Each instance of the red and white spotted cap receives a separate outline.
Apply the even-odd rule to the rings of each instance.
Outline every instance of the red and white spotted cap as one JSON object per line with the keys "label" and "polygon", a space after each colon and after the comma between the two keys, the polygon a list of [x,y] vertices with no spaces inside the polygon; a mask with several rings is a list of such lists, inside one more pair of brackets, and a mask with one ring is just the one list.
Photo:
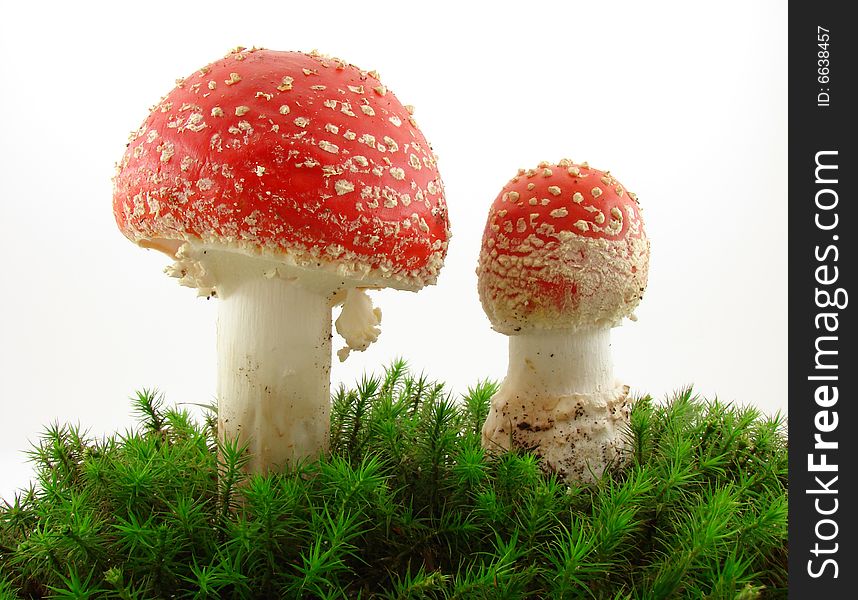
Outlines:
{"label": "red and white spotted cap", "polygon": [[412,117],[413,108],[401,104],[374,73],[317,53],[283,52],[260,49],[238,49],[184,79],[154,107],[140,129],[133,133],[114,180],[114,215],[123,234],[137,244],[173,252],[185,241],[281,260],[299,267],[327,269],[367,285],[415,290],[434,282],[443,263],[450,234],[444,192],[434,154]]}
{"label": "red and white spotted cap", "polygon": [[628,191],[609,173],[564,159],[556,164],[542,163],[535,169],[521,170],[501,191],[490,209],[477,269],[479,293],[483,307],[495,330],[510,335],[553,329],[583,330],[616,325],[625,317],[630,316],[642,297],[648,278],[649,246],[636,196]]}

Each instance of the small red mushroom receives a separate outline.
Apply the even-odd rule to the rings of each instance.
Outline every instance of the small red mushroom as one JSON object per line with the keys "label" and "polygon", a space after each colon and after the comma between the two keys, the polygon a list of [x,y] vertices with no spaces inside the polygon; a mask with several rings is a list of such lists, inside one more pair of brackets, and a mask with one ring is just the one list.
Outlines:
{"label": "small red mushroom", "polygon": [[218,330],[218,388],[220,436],[240,436],[250,444],[251,472],[316,454],[326,448],[328,435],[332,306],[346,302],[337,326],[349,346],[340,353],[343,359],[350,349],[363,349],[377,337],[380,314],[362,290],[386,287],[414,291],[435,282],[445,256],[450,233],[443,188],[433,152],[407,108],[380,82],[377,74],[317,53],[283,52],[260,49],[238,49],[184,79],[154,107],[142,126],[132,135],[114,180],[113,214],[122,233],[140,246],[159,249],[176,259],[167,272],[203,295],[220,299]]}
{"label": "small red mushroom", "polygon": [[507,376],[492,402],[490,413],[483,429],[483,444],[488,448],[535,448],[547,468],[574,480],[590,480],[601,475],[608,464],[622,460],[623,430],[629,419],[628,387],[614,380],[610,352],[610,329],[627,317],[634,319],[633,311],[641,299],[648,277],[649,247],[637,199],[609,173],[563,159],[556,164],[540,163],[536,169],[521,170],[501,191],[490,208],[477,270],[480,299],[494,329],[509,336],[510,356]]}

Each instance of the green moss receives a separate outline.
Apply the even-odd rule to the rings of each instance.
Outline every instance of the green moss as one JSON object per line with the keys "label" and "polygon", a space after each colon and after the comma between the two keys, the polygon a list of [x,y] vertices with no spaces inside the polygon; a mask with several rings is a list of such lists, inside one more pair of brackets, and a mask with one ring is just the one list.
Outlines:
{"label": "green moss", "polygon": [[487,457],[480,445],[480,429],[496,384],[484,381],[456,400],[440,384],[413,374],[398,360],[379,377],[365,377],[353,390],[341,389],[333,396],[331,456],[275,475],[244,477],[240,468],[247,457],[235,443],[217,445],[212,414],[205,423],[195,423],[186,411],[167,407],[156,393],[144,390],[133,401],[140,422],[136,430],[101,440],[88,439],[77,427],[52,425],[32,452],[37,478],[33,487],[0,509],[0,598],[276,598],[762,598],[786,596],[787,456],[785,432],[780,420],[763,418],[756,410],[700,400],[684,389],[663,406],[643,397],[632,411],[629,460],[593,485],[570,486],[542,472],[536,459],[526,452]]}

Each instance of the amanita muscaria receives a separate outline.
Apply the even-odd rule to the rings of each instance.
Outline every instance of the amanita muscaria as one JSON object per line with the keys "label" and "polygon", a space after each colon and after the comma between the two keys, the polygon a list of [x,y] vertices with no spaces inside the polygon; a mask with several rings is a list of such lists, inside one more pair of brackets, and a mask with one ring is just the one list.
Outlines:
{"label": "amanita muscaria", "polygon": [[403,106],[374,73],[317,53],[238,49],[184,79],[154,107],[142,126],[132,135],[114,180],[113,212],[122,234],[141,246],[161,250],[176,260],[167,272],[202,295],[219,298],[218,337],[218,379],[219,433],[250,443],[250,471],[258,472],[325,451],[329,431],[332,306],[345,303],[336,327],[349,345],[339,352],[342,360],[350,349],[364,350],[379,335],[380,314],[363,290],[389,287],[413,292],[435,282],[443,263],[450,234],[443,189],[433,151],[414,121],[411,106]]}
{"label": "amanita muscaria", "polygon": [[556,164],[542,163],[535,169],[522,170],[504,186],[490,209],[477,270],[481,303],[495,330],[509,336],[509,361],[507,375],[494,398],[483,431],[483,445],[489,449],[525,448],[535,450],[545,467],[570,480],[588,481],[601,476],[607,465],[622,461],[630,407],[629,388],[614,379],[610,350],[610,329],[634,313],[647,283],[649,248],[637,199],[609,173],[563,159]]}

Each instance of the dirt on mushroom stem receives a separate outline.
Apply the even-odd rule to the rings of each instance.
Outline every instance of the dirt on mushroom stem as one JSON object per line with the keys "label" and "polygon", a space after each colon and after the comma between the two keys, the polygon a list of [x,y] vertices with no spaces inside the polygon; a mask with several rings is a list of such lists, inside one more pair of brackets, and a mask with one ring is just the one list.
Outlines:
{"label": "dirt on mushroom stem", "polygon": [[627,425],[631,406],[628,387],[614,379],[610,350],[610,329],[603,327],[584,331],[558,330],[510,336],[508,373],[498,391],[493,397],[490,411],[483,428],[483,446],[492,451],[520,448],[532,450],[541,458],[543,467],[571,480],[591,481],[601,476],[607,466],[623,462],[626,452],[623,428]]}

